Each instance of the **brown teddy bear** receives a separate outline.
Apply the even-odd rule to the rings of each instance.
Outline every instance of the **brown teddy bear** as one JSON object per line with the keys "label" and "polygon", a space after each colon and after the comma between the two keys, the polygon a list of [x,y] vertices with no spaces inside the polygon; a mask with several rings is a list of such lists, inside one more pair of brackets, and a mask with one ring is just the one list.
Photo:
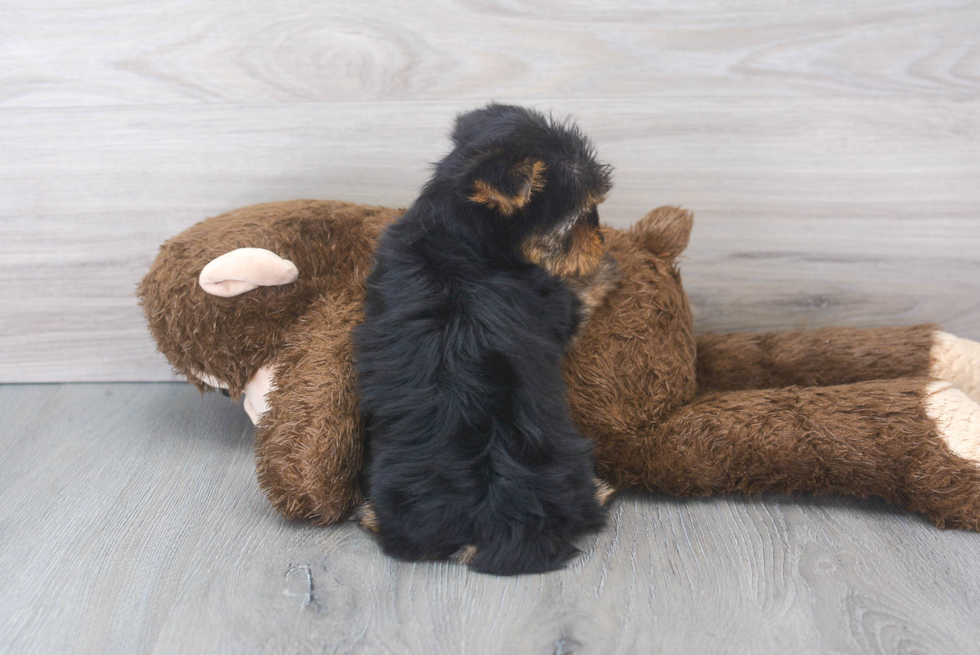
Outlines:
{"label": "brown teddy bear", "polygon": [[[872,329],[833,328],[807,332],[693,335],[692,318],[675,260],[687,245],[693,218],[684,210],[667,206],[653,211],[627,230],[605,229],[605,244],[621,268],[622,280],[595,311],[565,363],[570,408],[583,433],[595,442],[599,474],[620,489],[639,488],[679,495],[804,492],[878,496],[927,515],[938,527],[980,528],[980,344],[943,333],[931,325]],[[154,338],[176,372],[203,388],[221,388],[234,397],[245,394],[245,408],[257,424],[256,455],[259,482],[282,515],[328,524],[347,518],[361,500],[358,484],[363,450],[352,365],[351,330],[360,319],[365,280],[377,236],[398,210],[326,201],[293,201],[247,207],[199,223],[164,244],[138,292]]]}

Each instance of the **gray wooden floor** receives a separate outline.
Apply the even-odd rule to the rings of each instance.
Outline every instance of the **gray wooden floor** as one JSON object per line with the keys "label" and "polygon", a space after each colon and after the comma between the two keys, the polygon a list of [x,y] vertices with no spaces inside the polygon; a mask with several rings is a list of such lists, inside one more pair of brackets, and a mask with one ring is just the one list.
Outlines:
{"label": "gray wooden floor", "polygon": [[404,564],[383,557],[372,539],[351,524],[325,529],[283,522],[268,506],[253,477],[252,429],[240,408],[215,393],[202,398],[189,384],[0,385],[0,653],[541,653],[714,653],[976,653],[980,642],[980,538],[974,533],[939,531],[920,518],[879,502],[842,499],[732,498],[681,500],[649,495],[625,495],[615,500],[609,529],[582,544],[584,553],[564,573],[497,579],[443,563]]}

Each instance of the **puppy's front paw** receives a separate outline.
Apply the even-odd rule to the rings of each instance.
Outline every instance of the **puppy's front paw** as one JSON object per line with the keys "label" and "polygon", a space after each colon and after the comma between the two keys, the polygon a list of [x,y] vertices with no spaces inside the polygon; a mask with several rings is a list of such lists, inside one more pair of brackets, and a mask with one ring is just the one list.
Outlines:
{"label": "puppy's front paw", "polygon": [[581,304],[583,319],[587,320],[604,303],[606,299],[619,285],[622,275],[618,264],[612,256],[605,255],[595,273],[585,278],[568,278],[566,282],[571,290],[578,298]]}

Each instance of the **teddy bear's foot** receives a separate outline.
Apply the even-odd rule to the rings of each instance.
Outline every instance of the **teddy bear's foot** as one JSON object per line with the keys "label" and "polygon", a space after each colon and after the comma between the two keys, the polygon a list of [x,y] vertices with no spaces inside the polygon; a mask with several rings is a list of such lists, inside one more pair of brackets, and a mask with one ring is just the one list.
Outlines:
{"label": "teddy bear's foot", "polygon": [[240,248],[224,254],[210,261],[200,273],[199,282],[201,288],[209,294],[224,297],[233,297],[252,290],[260,286],[277,286],[294,282],[298,276],[298,269],[291,261],[282,258],[269,250],[258,248]]}
{"label": "teddy bear's foot", "polygon": [[935,381],[927,385],[924,400],[926,414],[934,422],[937,433],[951,451],[960,457],[980,465],[980,406],[963,391],[944,381]]}
{"label": "teddy bear's foot", "polygon": [[905,487],[902,496],[912,509],[924,512],[939,528],[954,528],[980,531],[980,406],[963,392],[945,381],[932,380],[926,384],[922,396],[922,406],[932,432],[943,443],[930,448],[927,439],[923,441],[905,477]]}
{"label": "teddy bear's foot", "polygon": [[930,352],[930,376],[949,382],[976,402],[980,404],[980,343],[959,337],[937,330],[933,335],[933,345]]}

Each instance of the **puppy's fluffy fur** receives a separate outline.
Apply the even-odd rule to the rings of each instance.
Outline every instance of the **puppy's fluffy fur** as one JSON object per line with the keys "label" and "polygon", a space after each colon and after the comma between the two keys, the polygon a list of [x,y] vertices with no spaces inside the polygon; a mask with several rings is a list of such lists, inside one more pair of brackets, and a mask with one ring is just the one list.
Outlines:
{"label": "puppy's fluffy fur", "polygon": [[596,206],[610,189],[609,168],[597,162],[591,144],[573,124],[518,107],[494,105],[458,117],[453,133],[454,149],[440,162],[416,202],[381,238],[368,286],[364,323],[355,333],[356,363],[369,450],[367,493],[371,506],[362,513],[363,523],[377,532],[385,552],[404,560],[453,558],[479,571],[505,575],[558,569],[575,552],[574,539],[603,526],[605,515],[600,502],[609,491],[594,479],[591,445],[577,431],[570,418],[560,368],[561,357],[582,318],[583,304],[565,280],[571,280],[589,308],[591,298],[583,281],[599,277],[607,287],[612,269],[604,260]]}

